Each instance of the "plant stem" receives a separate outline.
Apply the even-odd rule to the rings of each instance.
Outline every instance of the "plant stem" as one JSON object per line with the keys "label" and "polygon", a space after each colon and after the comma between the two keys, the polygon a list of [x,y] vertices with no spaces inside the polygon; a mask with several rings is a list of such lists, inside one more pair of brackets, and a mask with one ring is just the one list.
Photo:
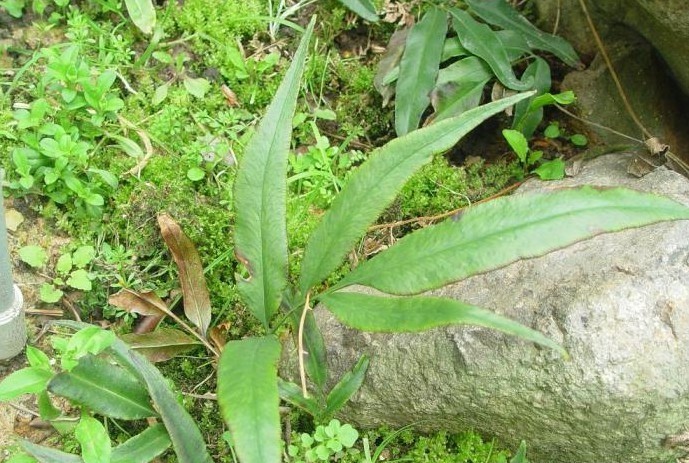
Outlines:
{"label": "plant stem", "polygon": [[304,328],[307,311],[310,310],[310,291],[306,295],[304,307],[300,319],[298,333],[298,349],[299,369],[302,391],[304,398],[308,398],[308,394],[306,380],[306,375],[304,357],[305,354],[303,338],[304,338]]}

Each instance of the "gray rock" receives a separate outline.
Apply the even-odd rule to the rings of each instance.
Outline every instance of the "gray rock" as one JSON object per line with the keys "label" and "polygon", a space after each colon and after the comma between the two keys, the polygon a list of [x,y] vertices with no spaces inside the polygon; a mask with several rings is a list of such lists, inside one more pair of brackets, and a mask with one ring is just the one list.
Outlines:
{"label": "gray rock", "polygon": [[[682,434],[689,424],[689,221],[679,221],[603,235],[535,259],[527,260],[450,285],[436,293],[492,309],[544,332],[567,348],[572,358],[567,362],[550,350],[487,329],[465,326],[438,329],[418,334],[367,334],[343,327],[325,309],[315,310],[328,347],[332,379],[342,376],[364,352],[373,355],[364,386],[342,413],[342,418],[363,428],[386,424],[394,428],[415,422],[422,430],[445,429],[456,431],[472,428],[514,447],[523,438],[529,443],[530,460],[536,463],[657,463],[673,461],[687,442]],[[580,185],[623,186],[668,195],[689,205],[689,180],[663,167],[639,180],[626,175],[627,155],[610,155],[591,161],[577,177],[557,182],[531,181],[519,190],[525,192]]]}
{"label": "gray rock", "polygon": [[[597,28],[604,38],[618,25],[623,25],[637,32],[653,45],[671,69],[684,93],[689,95],[689,6],[685,0],[597,0],[593,2],[587,1],[588,7]],[[561,0],[557,2],[550,0],[536,0],[536,8],[541,19],[543,29],[553,32],[557,20],[559,24],[557,32],[570,40],[577,49],[584,53],[593,54],[597,52],[590,30],[579,4],[579,0]]]}
{"label": "gray rock", "polygon": [[[681,7],[674,0],[631,0],[623,3],[618,0],[601,0],[587,4],[632,107],[643,124],[652,134],[671,146],[672,150],[685,161],[689,161],[689,134],[684,114],[689,94],[689,6],[683,1]],[[646,138],[627,111],[604,61],[599,54],[591,32],[577,0],[564,0],[557,2],[550,0],[537,0],[536,4],[543,29],[552,32],[559,16],[558,33],[569,40],[590,66],[584,71],[570,72],[562,82],[562,89],[574,90],[578,98],[577,107],[579,114],[586,119],[638,139]],[[594,126],[590,128],[599,143],[629,143],[628,139],[622,138],[609,131]],[[561,8],[558,16],[558,3]]]}

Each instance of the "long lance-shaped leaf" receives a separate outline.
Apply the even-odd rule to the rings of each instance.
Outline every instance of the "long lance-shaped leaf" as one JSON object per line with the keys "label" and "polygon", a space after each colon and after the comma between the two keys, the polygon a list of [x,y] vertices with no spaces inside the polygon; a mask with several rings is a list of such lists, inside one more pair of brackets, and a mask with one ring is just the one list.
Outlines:
{"label": "long lance-shaped leaf", "polygon": [[361,17],[368,21],[373,22],[377,22],[379,19],[376,12],[375,7],[370,0],[340,0],[341,3]]}
{"label": "long lance-shaped leaf", "polygon": [[281,450],[277,364],[280,354],[280,343],[274,336],[259,338],[249,338],[227,343],[220,358],[218,370],[218,401],[224,420],[229,426],[239,460],[243,463],[281,463]]}
{"label": "long lance-shaped leaf", "polygon": [[49,382],[47,389],[51,392],[87,406],[96,412],[109,417],[133,420],[157,415],[150,405],[146,389],[127,371],[93,355],[87,355],[79,359],[78,365],[69,372],[64,372],[57,375]]}
{"label": "long lance-shaped leaf", "polygon": [[537,28],[521,15],[505,0],[466,0],[466,4],[482,19],[489,23],[502,28],[518,31],[532,48],[551,52],[567,64],[578,68],[581,64],[577,54],[569,43],[561,37],[545,33]]}
{"label": "long lance-shaped leaf", "polygon": [[[540,123],[543,117],[543,108],[530,109],[531,104],[537,95],[527,100],[522,101],[515,106],[513,122],[513,127],[521,132],[527,138],[531,137]],[[524,71],[524,76],[533,76],[534,80],[534,87],[540,96],[546,93],[551,89],[551,75],[550,68],[547,62],[538,56]]]}
{"label": "long lance-shaped leaf", "polygon": [[23,439],[20,444],[24,451],[36,459],[40,463],[84,463],[84,460],[77,455],[66,453],[53,448],[39,445]]}
{"label": "long lance-shaped leaf", "polygon": [[453,25],[463,47],[486,62],[500,82],[506,87],[514,90],[521,91],[530,89],[533,83],[532,79],[519,80],[515,75],[508,55],[502,42],[496,32],[486,25],[478,22],[466,12],[453,7],[450,11],[453,17]]}
{"label": "long lance-shaped leaf", "polygon": [[309,42],[315,24],[312,20],[295,54],[291,65],[266,113],[245,150],[235,180],[235,253],[239,261],[246,266],[250,275],[249,279],[239,279],[238,288],[250,311],[267,327],[269,320],[278,308],[283,290],[287,284],[287,271],[288,257],[286,227],[286,174],[293,118]]}
{"label": "long lance-shaped leaf", "polygon": [[162,214],[158,217],[158,221],[162,236],[170,251],[178,268],[179,277],[182,289],[185,315],[200,331],[204,337],[211,322],[211,303],[204,275],[203,266],[197,251],[191,240],[184,233],[179,225],[167,214]]}
{"label": "long lance-shaped leaf", "polygon": [[116,447],[112,449],[111,463],[148,463],[167,449],[171,443],[167,432],[162,424],[157,424],[150,427]]}
{"label": "long lance-shaped leaf", "polygon": [[566,352],[562,347],[539,332],[516,322],[487,310],[456,300],[445,298],[418,296],[410,297],[388,297],[349,292],[336,292],[323,295],[319,298],[331,312],[344,324],[363,331],[384,332],[415,332],[455,324],[470,324],[495,329],[554,349],[566,356]]}
{"label": "long lance-shaped leaf", "polygon": [[323,421],[321,418],[322,408],[313,396],[304,397],[301,386],[291,382],[278,378],[278,385],[279,395],[281,399],[303,410],[308,413],[318,421]]}
{"label": "long lance-shaped leaf", "polygon": [[324,412],[324,416],[329,419],[336,414],[359,389],[363,383],[370,362],[370,358],[364,354],[357,362],[351,371],[347,372],[333,388],[328,395],[326,407]]}
{"label": "long lance-shaped leaf", "polygon": [[156,409],[161,417],[168,433],[179,462],[184,463],[213,463],[200,431],[193,419],[179,402],[161,372],[143,356],[133,351],[122,341],[118,339],[110,346],[119,362],[130,370],[135,371],[146,386]]}
{"label": "long lance-shaped leaf", "polygon": [[404,184],[415,172],[430,161],[434,155],[450,149],[464,136],[489,117],[532,95],[532,92],[509,97],[468,111],[459,116],[441,121],[393,140],[373,153],[365,163],[353,172],[345,186],[310,237],[306,247],[301,269],[300,286],[303,294],[326,277],[338,267],[354,244],[365,232],[367,227],[387,207]]}
{"label": "long lance-shaped leaf", "polygon": [[447,13],[434,7],[428,11],[421,20],[411,28],[407,38],[399,69],[399,77],[396,84],[395,121],[395,128],[398,136],[404,135],[418,127],[423,113],[430,103],[430,93],[434,86],[437,77],[447,30]]}
{"label": "long lance-shaped leaf", "polygon": [[354,284],[369,286],[390,294],[417,294],[474,275],[507,265],[520,259],[536,257],[596,235],[668,220],[689,219],[689,208],[670,199],[622,188],[606,189],[585,187],[577,189],[564,189],[559,191],[502,198],[472,207],[458,218],[414,232],[401,240],[394,246],[359,266],[331,290]]}
{"label": "long lance-shaped leaf", "polygon": [[440,70],[435,87],[431,96],[431,101],[436,112],[433,118],[435,122],[460,114],[479,105],[485,85],[493,76],[490,70],[484,61],[474,56],[471,56],[460,60]]}

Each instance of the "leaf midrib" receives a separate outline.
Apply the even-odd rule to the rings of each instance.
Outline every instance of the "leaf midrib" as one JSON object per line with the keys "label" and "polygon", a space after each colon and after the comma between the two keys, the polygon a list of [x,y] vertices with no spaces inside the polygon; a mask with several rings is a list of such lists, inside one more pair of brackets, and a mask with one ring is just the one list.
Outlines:
{"label": "leaf midrib", "polygon": [[[510,233],[523,228],[528,227],[569,215],[577,214],[583,211],[590,211],[610,209],[618,211],[632,211],[637,210],[644,211],[648,210],[648,207],[636,206],[627,206],[623,207],[606,205],[606,206],[579,208],[573,211],[564,212],[549,216],[546,218],[528,222],[527,225],[509,227],[496,232],[492,232],[471,240],[456,244],[451,244],[421,257],[420,261],[437,260],[437,257],[450,251],[454,248],[469,246],[478,242],[484,241],[499,235]],[[670,219],[666,219],[658,218],[640,225],[623,226],[619,228],[608,230],[601,230],[589,235],[575,240],[566,244],[550,247],[548,251],[536,254],[531,257],[536,257],[565,247],[572,244],[607,233],[612,233],[670,220],[683,220],[682,218]],[[365,283],[367,280],[356,279],[345,282],[346,278],[343,281],[344,285],[336,284],[332,290],[334,291],[353,284],[361,283]],[[493,268],[500,268],[522,259],[530,257],[521,255],[520,256],[498,265]],[[426,290],[422,290],[411,293],[404,294],[420,294]],[[448,281],[444,281],[435,287],[448,283]],[[487,269],[476,273],[477,274],[491,270]],[[420,266],[418,260],[414,266]],[[467,278],[473,275],[468,275],[462,278]],[[660,209],[656,208],[653,210],[657,211]]]}

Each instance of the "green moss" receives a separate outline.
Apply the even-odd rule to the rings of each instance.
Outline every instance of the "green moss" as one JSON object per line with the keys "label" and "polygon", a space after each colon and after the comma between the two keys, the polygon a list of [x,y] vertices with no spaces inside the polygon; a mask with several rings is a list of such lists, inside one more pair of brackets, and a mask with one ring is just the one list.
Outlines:
{"label": "green moss", "polygon": [[468,167],[458,167],[450,166],[444,157],[436,157],[433,161],[412,177],[402,190],[393,208],[396,220],[441,214],[465,206],[489,196],[504,188],[512,180],[513,165],[500,162],[492,165],[485,165],[483,161],[479,161]]}
{"label": "green moss", "polygon": [[185,32],[192,34],[206,35],[220,42],[226,41],[228,37],[249,37],[266,28],[266,21],[259,16],[268,16],[267,3],[261,0],[229,0],[225,1],[209,0],[185,0],[182,5],[174,14],[177,25]]}

